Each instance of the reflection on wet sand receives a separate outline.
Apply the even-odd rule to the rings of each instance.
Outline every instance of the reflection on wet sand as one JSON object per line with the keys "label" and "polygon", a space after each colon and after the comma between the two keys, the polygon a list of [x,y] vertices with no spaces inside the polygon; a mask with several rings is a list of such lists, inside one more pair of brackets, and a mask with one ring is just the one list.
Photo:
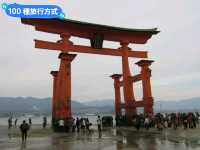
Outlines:
{"label": "reflection on wet sand", "polygon": [[22,150],[27,148],[26,143],[21,143],[21,148]]}
{"label": "reflection on wet sand", "polygon": [[75,150],[79,149],[84,150],[130,150],[128,149],[135,150],[161,150],[159,149],[166,150],[193,150],[197,150],[200,145],[200,139],[199,135],[200,133],[200,129],[194,130],[188,130],[186,131],[181,129],[177,130],[165,130],[161,132],[156,130],[152,130],[148,131],[145,130],[137,131],[133,128],[118,128],[116,129],[112,128],[108,128],[104,129],[100,135],[96,129],[94,129],[90,132],[82,131],[79,133],[54,133],[49,129],[45,129],[45,131],[42,129],[32,129],[26,144],[21,144],[21,139],[17,129],[14,129],[8,133],[6,128],[4,131],[0,126],[0,132],[4,134],[0,136],[0,150],[16,150],[20,149],[27,150],[29,149],[34,150],[39,150],[43,149],[52,150]]}
{"label": "reflection on wet sand", "polygon": [[[57,136],[52,137],[52,144],[55,148],[62,149],[63,147],[67,149],[77,149],[81,148],[86,149],[110,149],[114,150],[135,149],[148,149],[152,150],[165,149],[174,149],[179,150],[190,149],[194,149],[198,148],[198,143],[194,143],[194,141],[189,143],[188,140],[180,140],[175,137],[173,137],[173,135],[168,136],[165,132],[161,133],[162,134],[155,132],[156,133],[148,132],[128,131],[120,129],[114,130],[116,129],[107,129],[101,134],[95,132],[88,134],[89,133],[70,134],[66,136],[61,136],[57,137]],[[177,141],[173,141],[173,139],[177,139]]]}

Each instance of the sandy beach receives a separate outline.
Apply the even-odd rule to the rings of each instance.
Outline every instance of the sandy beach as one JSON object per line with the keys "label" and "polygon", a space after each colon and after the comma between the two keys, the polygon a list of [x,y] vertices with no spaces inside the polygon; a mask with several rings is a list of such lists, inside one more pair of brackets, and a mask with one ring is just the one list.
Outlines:
{"label": "sandy beach", "polygon": [[43,129],[38,125],[34,125],[31,129],[28,136],[28,140],[26,144],[21,144],[20,132],[18,128],[14,128],[9,131],[6,126],[0,126],[0,150],[18,150],[22,149],[27,150],[127,150],[131,149],[132,150],[136,149],[143,150],[200,150],[200,129],[191,129],[185,130],[181,129],[181,128],[175,131],[171,129],[168,129],[161,132],[154,129],[148,131],[144,130],[138,131],[131,127],[127,128],[107,128],[103,129],[102,135],[100,137],[95,127],[93,127],[91,133],[86,132],[74,133],[54,133],[49,126],[47,129]]}

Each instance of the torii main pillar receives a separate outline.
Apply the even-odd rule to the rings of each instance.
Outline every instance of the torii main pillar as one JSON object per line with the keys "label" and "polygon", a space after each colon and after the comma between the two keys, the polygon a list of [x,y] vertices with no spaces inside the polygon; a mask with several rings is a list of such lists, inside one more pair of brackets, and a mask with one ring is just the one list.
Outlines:
{"label": "torii main pillar", "polygon": [[136,112],[136,111],[133,105],[135,101],[134,93],[133,88],[133,84],[129,79],[129,78],[131,75],[129,66],[128,53],[130,50],[130,48],[128,46],[129,43],[123,42],[120,43],[121,47],[119,48],[122,52],[122,61],[123,83],[124,98],[125,104],[125,111],[126,115],[129,119],[130,121],[130,119]]}
{"label": "torii main pillar", "polygon": [[56,102],[52,104],[55,106],[54,109],[55,114],[52,116],[55,116],[54,121],[54,129],[57,128],[59,128],[59,121],[64,121],[64,128],[62,129],[66,129],[70,126],[72,117],[71,108],[71,63],[76,56],[76,54],[70,54],[66,53],[62,52],[64,53],[60,53],[59,57],[61,60],[59,71],[58,70],[56,81],[54,85],[54,92],[53,101]]}
{"label": "torii main pillar", "polygon": [[121,101],[120,86],[120,78],[123,76],[119,74],[114,74],[110,76],[112,77],[110,78],[114,79],[114,83],[115,95],[115,115],[117,116],[121,116]]}
{"label": "torii main pillar", "polygon": [[51,75],[53,76],[53,89],[52,104],[52,124],[53,124],[55,119],[58,118],[55,107],[56,105],[56,91],[57,91],[56,87],[57,83],[58,71],[51,71]]}

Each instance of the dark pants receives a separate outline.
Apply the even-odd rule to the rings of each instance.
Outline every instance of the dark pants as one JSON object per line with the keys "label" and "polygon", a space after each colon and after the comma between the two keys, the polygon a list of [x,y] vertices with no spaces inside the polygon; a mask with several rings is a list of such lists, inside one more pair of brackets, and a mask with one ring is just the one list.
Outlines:
{"label": "dark pants", "polygon": [[25,142],[27,138],[27,131],[22,131],[22,142]]}
{"label": "dark pants", "polygon": [[46,128],[47,123],[43,123],[43,128]]}
{"label": "dark pants", "polygon": [[98,125],[98,131],[101,132],[101,125]]}

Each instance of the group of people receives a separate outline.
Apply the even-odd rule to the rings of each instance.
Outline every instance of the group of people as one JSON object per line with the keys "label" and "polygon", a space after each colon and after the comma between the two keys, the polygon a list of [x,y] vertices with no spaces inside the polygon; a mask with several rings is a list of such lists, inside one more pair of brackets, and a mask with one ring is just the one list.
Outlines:
{"label": "group of people", "polygon": [[[76,120],[74,119],[73,118],[72,132],[76,132],[74,131],[80,132],[80,130],[85,131],[85,130],[89,132],[90,134],[91,129],[90,131],[90,126],[92,126],[92,124],[89,120],[88,118],[80,118],[80,120],[77,116]],[[97,121],[98,131],[101,132],[101,128],[102,124],[100,116],[98,116]]]}
{"label": "group of people", "polygon": [[[199,123],[199,119],[200,115],[198,112],[194,113],[190,112],[188,113],[168,113],[170,114],[164,113],[166,114],[159,113],[152,115],[154,114],[137,114],[132,117],[131,124],[138,130],[140,130],[140,128],[144,128],[148,130],[150,128],[157,128],[158,130],[162,130],[165,128],[171,128],[176,129],[179,127],[183,127],[184,129],[191,128],[196,128]],[[72,133],[73,132],[77,131],[78,133],[81,131],[85,132],[86,131],[91,132],[90,128],[92,125],[88,118],[81,118],[77,117],[76,119],[73,119],[72,129]],[[30,129],[32,124],[32,120],[30,117],[27,124],[25,120],[24,119],[21,125],[19,127],[21,132],[22,138],[22,143],[26,142],[28,129],[29,131]],[[126,116],[116,116],[116,126],[119,126],[126,122]],[[102,120],[100,116],[98,116],[96,121],[98,129],[99,134],[101,134],[102,130]],[[11,116],[8,120],[8,129],[12,128],[12,124],[13,120]],[[47,125],[47,118],[43,116],[43,121],[42,125],[45,129]],[[17,125],[17,121],[18,121],[17,117],[14,121],[15,128]]]}
{"label": "group of people", "polygon": [[199,118],[200,116],[198,112],[194,113],[191,112],[187,113],[174,113],[166,114],[168,113],[162,114],[163,113],[158,113],[154,115],[147,115],[141,114],[133,116],[132,124],[133,122],[133,124],[136,128],[138,130],[141,128],[146,128],[147,130],[150,128],[156,127],[159,130],[161,130],[165,128],[171,128],[176,129],[179,127],[183,127],[184,129],[191,128],[196,128],[199,123]]}
{"label": "group of people", "polygon": [[[18,119],[16,118],[15,117],[14,124],[13,124],[13,117],[9,117],[8,120],[8,127],[9,129],[13,127],[13,125],[14,125],[15,129],[17,127]],[[29,126],[33,125],[32,124],[32,119],[30,118],[28,118]]]}
{"label": "group of people", "polygon": [[[8,127],[9,129],[13,127],[13,125],[14,125],[15,129],[17,127],[18,119],[16,118],[15,117],[14,124],[13,124],[13,117],[9,117],[8,120]],[[43,117],[43,123],[42,124],[43,128],[46,128],[47,124],[47,117]],[[30,118],[28,118],[28,123],[30,128],[32,124],[32,119]],[[23,121],[25,121],[24,119]],[[23,122],[22,121],[22,123],[23,123]]]}
{"label": "group of people", "polygon": [[88,118],[80,118],[80,120],[77,116],[76,120],[74,119],[73,118],[72,132],[75,132],[76,129],[78,133],[79,132],[81,131],[79,130],[85,131],[86,129],[89,133],[90,131],[90,126],[93,124],[90,123]]}
{"label": "group of people", "polygon": [[[159,113],[152,115],[154,114],[137,114],[133,116],[131,122],[128,122],[132,125],[138,130],[140,130],[140,128],[144,128],[148,130],[150,128],[157,128],[158,130],[162,130],[165,128],[171,128],[176,129],[179,127],[183,127],[184,129],[191,128],[196,128],[199,123],[199,119],[200,115],[198,112],[194,113],[190,112],[188,113],[168,113],[170,114],[164,113],[166,114]],[[90,126],[92,126],[92,123],[90,122],[88,118],[78,118],[74,119],[73,118],[72,131],[73,132],[88,131],[90,134]],[[32,120],[30,117],[27,124],[25,120],[24,119],[22,123],[19,127],[22,134],[22,142],[26,142],[28,129],[29,131],[30,129],[32,124]],[[126,116],[116,116],[116,126],[118,126],[122,125],[127,121]],[[100,116],[98,116],[96,121],[98,129],[98,132],[101,133],[102,129],[102,121]],[[45,129],[47,125],[47,118],[43,116],[43,121],[42,125]],[[8,122],[8,129],[12,128],[12,117],[9,117]],[[16,118],[14,122],[16,128],[17,124],[18,119]]]}
{"label": "group of people", "polygon": [[[13,119],[14,118],[10,117],[8,119],[8,127],[9,129],[12,128],[13,124]],[[17,125],[18,119],[16,117],[14,121],[14,126],[17,127]]]}

